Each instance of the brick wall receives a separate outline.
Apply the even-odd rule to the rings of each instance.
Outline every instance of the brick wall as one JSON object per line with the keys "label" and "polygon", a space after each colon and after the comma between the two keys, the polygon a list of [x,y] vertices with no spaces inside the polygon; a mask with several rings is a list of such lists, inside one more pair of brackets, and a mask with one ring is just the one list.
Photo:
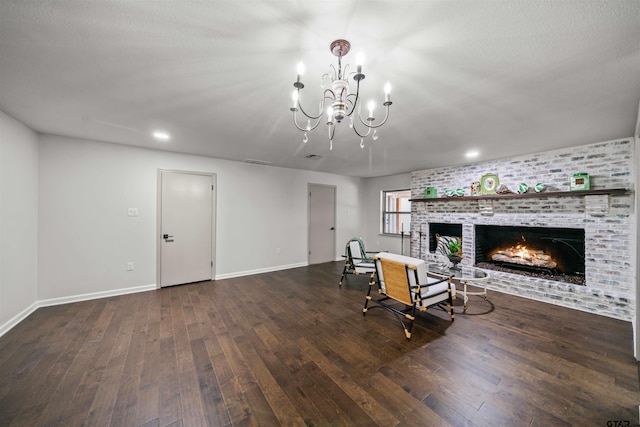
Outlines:
{"label": "brick wall", "polygon": [[428,223],[434,222],[463,224],[463,263],[474,264],[474,226],[478,224],[581,228],[585,230],[585,286],[576,285],[490,270],[491,278],[487,288],[630,321],[635,313],[635,228],[636,218],[634,210],[634,145],[632,139],[624,139],[492,161],[412,172],[411,180],[412,198],[422,198],[425,186],[435,187],[442,198],[446,189],[464,188],[466,195],[470,195],[470,185],[486,173],[498,173],[500,182],[515,192],[523,181],[532,187],[539,181],[547,185],[547,191],[569,191],[570,177],[577,172],[589,173],[591,180],[591,189],[627,188],[632,190],[622,196],[599,195],[493,200],[436,201],[412,203],[411,242],[411,256],[428,253],[428,238],[420,239],[420,231],[428,237]]}

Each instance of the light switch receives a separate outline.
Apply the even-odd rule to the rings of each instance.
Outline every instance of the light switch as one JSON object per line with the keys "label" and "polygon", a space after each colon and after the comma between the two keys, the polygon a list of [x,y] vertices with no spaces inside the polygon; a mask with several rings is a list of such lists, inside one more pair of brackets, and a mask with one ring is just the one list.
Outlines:
{"label": "light switch", "polygon": [[138,215],[138,208],[128,208],[128,216],[131,217],[137,217]]}

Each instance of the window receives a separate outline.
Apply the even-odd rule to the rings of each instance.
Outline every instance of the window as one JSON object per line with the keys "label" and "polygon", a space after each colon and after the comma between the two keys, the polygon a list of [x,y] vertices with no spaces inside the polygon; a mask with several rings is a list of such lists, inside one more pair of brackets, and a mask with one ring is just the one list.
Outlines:
{"label": "window", "polygon": [[382,191],[382,198],[383,205],[382,214],[382,234],[395,234],[399,235],[402,233],[407,234],[410,232],[411,204],[410,200],[411,196],[411,190],[396,190],[392,191]]}

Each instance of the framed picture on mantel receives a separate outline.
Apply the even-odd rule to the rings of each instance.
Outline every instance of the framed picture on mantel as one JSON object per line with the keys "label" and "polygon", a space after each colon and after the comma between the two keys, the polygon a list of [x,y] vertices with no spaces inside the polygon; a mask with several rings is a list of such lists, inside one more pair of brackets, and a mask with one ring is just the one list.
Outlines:
{"label": "framed picture on mantel", "polygon": [[499,179],[498,175],[493,173],[489,173],[482,176],[480,184],[481,194],[496,194],[496,189],[499,184]]}

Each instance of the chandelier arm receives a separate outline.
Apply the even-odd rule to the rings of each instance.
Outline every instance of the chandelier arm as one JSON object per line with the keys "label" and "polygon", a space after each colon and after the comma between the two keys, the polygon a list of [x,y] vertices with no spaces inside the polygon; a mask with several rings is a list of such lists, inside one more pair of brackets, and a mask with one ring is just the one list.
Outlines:
{"label": "chandelier arm", "polygon": [[324,100],[320,103],[319,114],[316,116],[308,114],[303,108],[298,97],[298,101],[297,104],[301,112],[308,118],[314,120],[318,120],[323,114],[324,104]]}
{"label": "chandelier arm", "polygon": [[352,105],[353,105],[347,116],[351,116],[355,110],[359,99],[359,81],[358,79],[356,87],[356,91],[355,95],[353,93],[346,96],[348,97],[345,98],[353,97],[355,96],[355,98]]}
{"label": "chandelier arm", "polygon": [[348,103],[349,107],[349,112],[345,115],[348,117],[352,115],[354,110],[355,110],[357,103],[358,98],[357,100],[356,94],[352,93],[349,93],[345,98],[345,103]]}
{"label": "chandelier arm", "polygon": [[[355,103],[349,98],[355,96],[355,94],[350,94],[345,97],[345,103],[349,103],[348,104],[351,110],[353,110],[355,106]],[[352,113],[348,113],[347,116],[348,116]]]}
{"label": "chandelier arm", "polygon": [[330,89],[325,89],[322,101],[320,102],[319,113],[317,116],[310,115],[304,110],[298,98],[298,102],[297,104],[301,112],[307,117],[313,120],[317,120],[321,118],[324,112],[324,104],[325,100],[329,99],[330,100],[334,100],[335,96],[334,92]]}
{"label": "chandelier arm", "polygon": [[372,125],[365,123],[359,115],[358,116],[359,119],[361,123],[365,126],[370,129],[375,129],[380,127],[385,124],[389,116],[389,107],[390,103],[384,106],[386,110],[384,120],[383,118],[382,122],[376,125]]}
{"label": "chandelier arm", "polygon": [[[360,133],[357,128],[356,123],[354,120],[353,126],[352,128],[357,135],[362,138],[366,138],[370,133],[372,129],[367,127],[367,132],[363,134]],[[359,118],[360,118],[359,114],[358,117]],[[361,118],[360,121],[362,122]],[[366,127],[366,124],[365,125]]]}
{"label": "chandelier arm", "polygon": [[323,94],[324,99],[328,99],[332,101],[336,99],[336,96],[332,89],[331,89],[328,88],[324,90],[324,96]]}
{"label": "chandelier arm", "polygon": [[294,111],[293,114],[293,120],[294,124],[298,130],[303,131],[301,132],[305,132],[307,131],[306,128],[303,128],[298,125],[296,118],[296,111]]}
{"label": "chandelier arm", "polygon": [[327,75],[331,80],[335,80],[338,74],[338,73],[333,64],[330,64],[330,67],[333,71],[333,75],[331,76],[330,77],[328,73],[324,75]]}
{"label": "chandelier arm", "polygon": [[321,122],[321,120],[319,119],[317,120],[316,120],[315,124],[308,129],[307,131],[312,131],[316,129]]}
{"label": "chandelier arm", "polygon": [[317,128],[321,120],[318,119],[313,126],[308,128],[306,127],[300,127],[297,122],[296,115],[297,110],[293,110],[293,120],[295,125],[297,129],[303,132],[313,131],[313,130]]}
{"label": "chandelier arm", "polygon": [[319,114],[320,115],[314,116],[310,115],[306,113],[300,104],[299,102],[298,104],[299,110],[308,118],[312,120],[318,120],[323,115],[322,110],[322,108]]}

